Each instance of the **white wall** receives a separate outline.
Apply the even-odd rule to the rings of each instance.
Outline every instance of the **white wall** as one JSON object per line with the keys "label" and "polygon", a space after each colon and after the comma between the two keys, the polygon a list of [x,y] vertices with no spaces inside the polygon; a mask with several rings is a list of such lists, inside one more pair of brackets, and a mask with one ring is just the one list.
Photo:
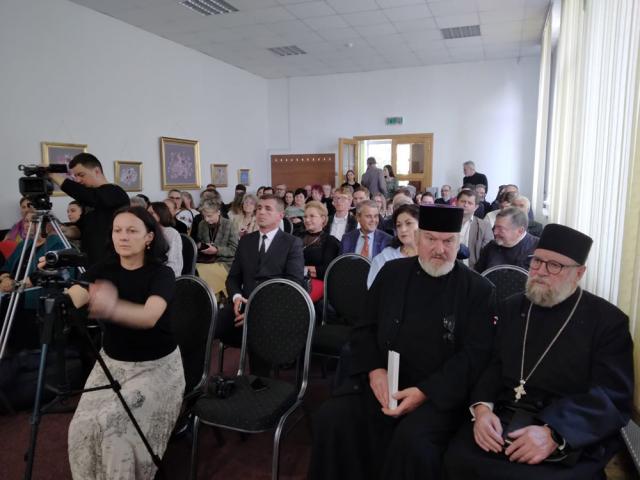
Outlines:
{"label": "white wall", "polygon": [[[267,157],[267,86],[265,80],[189,49],[65,0],[1,0],[0,5],[0,194],[0,228],[6,228],[16,220],[18,212],[18,163],[41,163],[40,141],[52,141],[88,144],[89,150],[102,161],[108,178],[113,179],[113,160],[144,161],[144,193],[157,200],[164,198],[167,193],[160,191],[160,171],[159,136],[168,136],[200,140],[202,185],[210,182],[210,163],[229,163],[229,188],[220,190],[226,200],[232,197],[238,168],[252,168],[253,185],[271,178]],[[63,220],[68,197],[56,197],[54,210]]]}
{"label": "white wall", "polygon": [[[272,153],[313,153],[337,152],[337,138],[353,136],[410,133],[434,133],[433,185],[448,183],[458,187],[462,180],[462,162],[469,160],[475,161],[478,171],[487,174],[490,185],[490,196],[494,195],[499,184],[516,183],[527,196],[531,191],[533,168],[539,58],[528,57],[523,59],[454,64],[353,74],[295,78],[269,81],[269,147]],[[384,126],[387,116],[404,116],[403,126]]]}

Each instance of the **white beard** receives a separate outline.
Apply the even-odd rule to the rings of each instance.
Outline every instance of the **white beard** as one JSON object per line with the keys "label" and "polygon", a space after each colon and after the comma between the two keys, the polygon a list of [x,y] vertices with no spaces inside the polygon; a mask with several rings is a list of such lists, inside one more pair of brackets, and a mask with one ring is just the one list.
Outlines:
{"label": "white beard", "polygon": [[573,282],[567,282],[560,285],[556,290],[552,290],[549,286],[537,282],[533,282],[531,278],[527,278],[526,289],[525,295],[531,302],[539,306],[548,308],[557,305],[565,300],[573,294],[577,287]]}
{"label": "white beard", "polygon": [[455,264],[455,261],[449,262],[443,264],[438,266],[432,265],[430,261],[423,261],[419,258],[419,262],[423,270],[429,275],[433,277],[440,277],[445,275],[451,272]]}

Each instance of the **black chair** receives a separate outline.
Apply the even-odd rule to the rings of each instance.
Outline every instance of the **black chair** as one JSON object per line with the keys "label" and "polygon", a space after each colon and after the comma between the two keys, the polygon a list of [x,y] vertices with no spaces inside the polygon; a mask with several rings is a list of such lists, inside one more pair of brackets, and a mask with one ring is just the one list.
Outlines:
{"label": "black chair", "polygon": [[492,267],[482,272],[481,275],[490,281],[495,287],[496,302],[499,302],[514,294],[524,292],[526,283],[528,276],[528,272],[523,268],[516,266],[504,264]]}
{"label": "black chair", "polygon": [[194,240],[189,236],[185,234],[180,234],[182,242],[182,248],[183,264],[182,275],[195,275],[196,270],[197,254],[197,246]]}
{"label": "black chair", "polygon": [[[197,397],[203,393],[209,373],[211,360],[211,351],[217,313],[217,307],[215,299],[206,283],[201,278],[190,276],[181,276],[176,279],[176,289],[172,307],[171,324],[173,333],[180,349],[185,377],[185,392],[181,417],[182,420],[189,414],[189,408]],[[178,427],[185,425],[183,421],[179,421]]]}
{"label": "black chair", "polygon": [[[284,425],[288,417],[302,405],[307,385],[311,343],[315,318],[313,305],[306,291],[291,280],[275,279],[264,282],[253,291],[247,303],[239,370],[235,379],[235,387],[227,399],[212,395],[199,398],[193,408],[193,439],[190,472],[191,480],[197,477],[197,451],[198,433],[200,424],[247,433],[259,433],[275,429],[272,466],[272,478],[277,480],[279,471],[279,444]],[[294,382],[268,376],[255,376],[245,374],[247,351],[274,366],[296,363],[301,374]],[[257,387],[256,378],[261,385]]]}
{"label": "black chair", "polygon": [[327,357],[338,358],[343,347],[362,312],[363,303],[367,290],[367,279],[370,268],[370,261],[366,258],[356,254],[349,253],[339,256],[332,261],[326,270],[324,279],[323,316],[322,323],[316,330],[314,337],[312,349],[312,354]]}
{"label": "black chair", "polygon": [[634,420],[630,420],[628,424],[621,429],[621,434],[630,455],[634,463],[637,472],[640,473],[640,427]]}

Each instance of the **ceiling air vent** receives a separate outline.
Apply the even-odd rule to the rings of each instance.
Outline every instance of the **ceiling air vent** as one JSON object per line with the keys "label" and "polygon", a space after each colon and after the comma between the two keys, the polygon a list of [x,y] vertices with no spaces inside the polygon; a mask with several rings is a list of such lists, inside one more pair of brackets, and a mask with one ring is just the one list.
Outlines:
{"label": "ceiling air vent", "polygon": [[268,48],[268,50],[279,56],[302,55],[308,53],[294,45],[295,46],[288,46]]}
{"label": "ceiling air vent", "polygon": [[479,25],[472,25],[468,26],[445,28],[441,29],[442,34],[444,39],[456,39],[469,37],[480,36],[481,34]]}
{"label": "ceiling air vent", "polygon": [[179,4],[188,8],[195,12],[204,16],[232,13],[239,10],[223,0],[184,0],[186,1],[179,2]]}

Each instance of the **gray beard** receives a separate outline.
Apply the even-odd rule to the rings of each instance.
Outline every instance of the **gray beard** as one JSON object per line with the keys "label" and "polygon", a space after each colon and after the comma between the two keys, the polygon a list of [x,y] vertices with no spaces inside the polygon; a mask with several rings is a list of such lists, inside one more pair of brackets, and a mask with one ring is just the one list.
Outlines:
{"label": "gray beard", "polygon": [[419,260],[420,265],[425,272],[429,275],[433,277],[440,277],[445,275],[451,272],[455,264],[455,261],[449,262],[437,267],[433,265],[428,261],[424,261],[420,258]]}
{"label": "gray beard", "polygon": [[577,287],[571,283],[567,283],[561,284],[555,291],[545,285],[532,282],[531,278],[527,278],[525,296],[533,303],[539,306],[548,308],[560,304],[574,293]]}

